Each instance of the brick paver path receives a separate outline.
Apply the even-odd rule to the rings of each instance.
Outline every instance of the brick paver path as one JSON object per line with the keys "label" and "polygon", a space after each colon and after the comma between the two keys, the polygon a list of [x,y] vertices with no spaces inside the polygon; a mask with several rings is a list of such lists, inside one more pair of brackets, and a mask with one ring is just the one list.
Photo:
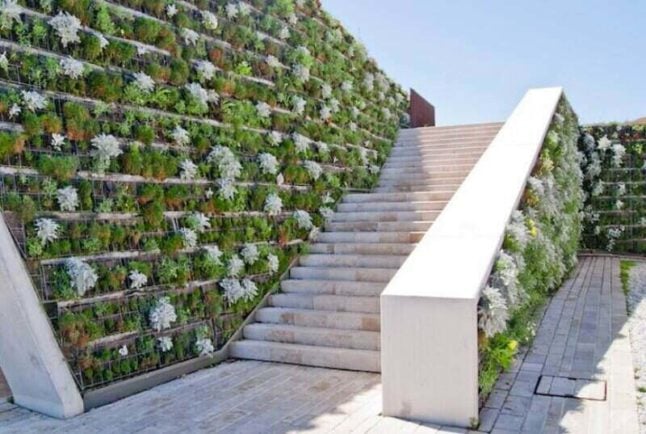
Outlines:
{"label": "brick paver path", "polygon": [[518,432],[534,433],[549,432],[593,433],[638,433],[638,428],[632,359],[627,325],[626,303],[619,277],[619,259],[607,257],[583,257],[571,279],[564,284],[548,305],[531,349],[518,360],[511,372],[502,375],[481,414],[481,429],[495,433]]}
{"label": "brick paver path", "polygon": [[[375,433],[466,433],[470,431],[424,425],[381,416],[381,387],[379,375],[254,361],[239,361],[204,370],[66,421],[59,421],[6,404],[0,404],[0,433],[175,433],[179,432],[274,433],[294,432]],[[583,258],[575,274],[554,297],[547,307],[532,348],[521,356],[513,369],[502,376],[481,414],[481,432],[504,432],[637,433],[637,418],[631,356],[627,332],[625,300],[619,281],[618,260],[609,258]]]}

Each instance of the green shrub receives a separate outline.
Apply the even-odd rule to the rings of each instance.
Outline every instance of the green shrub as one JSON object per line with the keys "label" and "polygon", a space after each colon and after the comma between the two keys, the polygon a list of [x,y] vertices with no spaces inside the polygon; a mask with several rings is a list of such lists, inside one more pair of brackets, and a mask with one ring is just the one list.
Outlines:
{"label": "green shrub", "polygon": [[37,168],[42,175],[49,176],[59,181],[67,181],[73,178],[76,174],[79,164],[78,157],[72,156],[53,156],[45,154],[40,156],[37,162]]}

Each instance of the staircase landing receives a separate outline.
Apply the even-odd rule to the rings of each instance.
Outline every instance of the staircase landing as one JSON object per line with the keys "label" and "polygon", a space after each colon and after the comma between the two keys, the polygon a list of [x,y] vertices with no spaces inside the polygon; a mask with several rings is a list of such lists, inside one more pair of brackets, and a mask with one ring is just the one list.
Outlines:
{"label": "staircase landing", "polygon": [[271,296],[268,305],[257,312],[254,323],[243,328],[244,340],[232,344],[231,357],[343,369],[380,372],[380,294],[450,199],[500,129],[501,123],[487,124],[421,128],[402,130],[388,160],[382,169],[378,186],[370,193],[346,195],[308,255],[303,256],[281,285],[282,292]]}

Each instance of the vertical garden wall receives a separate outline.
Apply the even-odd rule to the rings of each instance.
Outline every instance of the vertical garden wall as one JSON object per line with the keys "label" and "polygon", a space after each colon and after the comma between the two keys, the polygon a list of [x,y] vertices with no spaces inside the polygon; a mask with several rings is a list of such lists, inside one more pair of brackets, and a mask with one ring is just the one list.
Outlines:
{"label": "vertical garden wall", "polygon": [[208,356],[222,347],[324,221],[345,191],[371,187],[389,150],[407,99],[367,56],[365,49],[313,0],[283,0],[247,2],[152,0],[0,0],[0,199],[5,219],[25,260],[37,292],[80,390],[84,392],[187,360]]}
{"label": "vertical garden wall", "polygon": [[646,125],[610,124],[586,126],[579,142],[581,154],[581,163],[585,176],[584,184],[586,191],[583,248],[642,254],[646,253]]}
{"label": "vertical garden wall", "polygon": [[501,370],[509,368],[520,345],[527,345],[533,337],[537,311],[560,285],[574,266],[581,236],[581,212],[583,205],[582,174],[578,164],[577,143],[580,133],[577,117],[564,95],[560,101],[548,130],[535,166],[529,178],[518,208],[512,215],[506,230],[503,244],[480,300],[478,312],[478,324],[480,331],[480,399],[486,398],[493,388]]}

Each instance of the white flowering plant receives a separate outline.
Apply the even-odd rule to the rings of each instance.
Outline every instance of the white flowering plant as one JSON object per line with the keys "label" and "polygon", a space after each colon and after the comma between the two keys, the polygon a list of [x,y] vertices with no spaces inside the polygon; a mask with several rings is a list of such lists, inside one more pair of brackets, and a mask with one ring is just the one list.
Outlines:
{"label": "white flowering plant", "polygon": [[271,193],[266,197],[264,207],[264,211],[271,216],[275,216],[280,214],[283,209],[283,203],[281,198],[275,193]]}
{"label": "white flowering plant", "polygon": [[210,219],[204,214],[200,212],[195,212],[187,217],[187,226],[198,233],[202,233],[211,228]]}
{"label": "white flowering plant", "polygon": [[59,63],[61,68],[61,73],[65,76],[69,77],[76,80],[81,77],[84,73],[84,63],[71,57],[66,57],[61,59]]}
{"label": "white flowering plant", "polygon": [[319,179],[323,171],[322,167],[317,162],[309,160],[307,160],[303,163],[303,167],[305,168],[309,175],[311,179],[315,181]]}
{"label": "white flowering plant", "polygon": [[310,230],[314,227],[311,215],[307,211],[303,210],[294,211],[292,216],[295,221],[298,228],[302,230]]}
{"label": "white flowering plant", "polygon": [[240,257],[236,255],[232,255],[227,262],[227,275],[230,277],[237,277],[241,274],[245,267],[245,263]]}
{"label": "white flowering plant", "polygon": [[157,301],[149,313],[149,320],[151,328],[157,332],[171,328],[172,324],[177,321],[177,316],[175,308],[171,303],[169,297],[160,297]]}
{"label": "white flowering plant", "polygon": [[86,292],[94,288],[98,280],[98,276],[93,267],[83,261],[76,258],[71,258],[66,261],[65,265],[70,281],[71,285],[76,292],[78,296],[83,297],[86,293]]}
{"label": "white flowering plant", "polygon": [[1,54],[0,52],[0,70],[2,70],[6,72],[8,71],[9,63],[9,61],[7,57],[7,53],[6,52],[2,52]]}
{"label": "white flowering plant", "polygon": [[216,145],[212,150],[208,156],[207,161],[215,166],[222,179],[233,180],[240,176],[243,167],[233,152],[227,147]]}
{"label": "white flowering plant", "polygon": [[155,82],[150,76],[145,73],[141,72],[136,72],[138,73],[134,73],[134,85],[141,91],[145,93],[149,93],[153,91],[155,86]]}
{"label": "white flowering plant", "polygon": [[260,254],[257,244],[246,243],[240,252],[240,255],[245,263],[250,266],[255,264],[259,260]]}
{"label": "white flowering plant", "polygon": [[180,33],[184,41],[187,45],[196,45],[198,40],[199,40],[199,34],[193,30],[191,29],[186,28],[182,28]]}
{"label": "white flowering plant", "polygon": [[171,136],[174,142],[179,145],[182,146],[186,145],[190,143],[190,137],[189,132],[180,126],[176,126],[171,133]]}
{"label": "white flowering plant", "polygon": [[185,159],[180,162],[180,178],[186,180],[193,180],[197,178],[199,174],[199,167],[195,163],[188,159]]}
{"label": "white flowering plant", "polygon": [[104,134],[100,134],[91,139],[91,144],[94,149],[93,153],[96,158],[96,164],[95,166],[96,170],[99,174],[103,174],[109,166],[112,159],[117,157],[123,153],[120,147],[120,143],[118,139],[112,135]]}
{"label": "white flowering plant", "polygon": [[42,95],[37,92],[33,91],[27,91],[23,90],[21,93],[24,107],[28,110],[33,112],[47,108],[48,102],[46,98]]}
{"label": "white flowering plant", "polygon": [[42,218],[37,220],[35,224],[37,231],[37,237],[40,241],[41,245],[45,245],[54,241],[58,239],[60,229],[60,225],[51,219],[46,218]]}
{"label": "white flowering plant", "polygon": [[180,228],[179,231],[183,241],[184,247],[190,249],[197,247],[198,243],[198,236],[195,230],[188,228]]}
{"label": "white flowering plant", "polygon": [[274,274],[279,271],[280,263],[279,257],[273,254],[269,254],[267,257],[267,267],[268,271],[272,274]]}
{"label": "white flowering plant", "polygon": [[171,337],[169,336],[163,336],[158,338],[157,342],[159,348],[162,353],[169,352],[173,347],[173,341]]}
{"label": "white flowering plant", "polygon": [[258,162],[262,173],[272,175],[277,175],[279,167],[279,163],[276,157],[269,153],[260,153],[258,156]]}
{"label": "white flowering plant", "polygon": [[204,81],[208,81],[212,79],[215,75],[216,71],[216,67],[211,62],[203,60],[199,60],[201,61],[196,62],[196,70],[200,79]]}
{"label": "white flowering plant", "polygon": [[22,13],[21,7],[17,2],[17,0],[2,0],[0,3],[0,29],[10,29],[14,23],[21,23],[22,21],[20,17],[21,11]]}
{"label": "white flowering plant", "polygon": [[203,10],[202,12],[201,10],[202,21],[204,25],[205,28],[209,30],[216,30],[218,26],[218,21],[217,17],[213,13],[209,11]]}
{"label": "white flowering plant", "polygon": [[148,277],[140,271],[136,270],[132,270],[129,274],[130,285],[130,289],[138,290],[146,286],[148,282]]}
{"label": "white flowering plant", "polygon": [[61,44],[65,47],[72,43],[77,43],[81,41],[78,33],[81,28],[81,23],[78,18],[66,12],[60,12],[49,20],[49,24],[54,28],[60,38]]}
{"label": "white flowering plant", "polygon": [[57,190],[57,200],[61,211],[72,212],[76,210],[79,206],[79,202],[78,193],[75,187],[72,186],[68,186]]}

